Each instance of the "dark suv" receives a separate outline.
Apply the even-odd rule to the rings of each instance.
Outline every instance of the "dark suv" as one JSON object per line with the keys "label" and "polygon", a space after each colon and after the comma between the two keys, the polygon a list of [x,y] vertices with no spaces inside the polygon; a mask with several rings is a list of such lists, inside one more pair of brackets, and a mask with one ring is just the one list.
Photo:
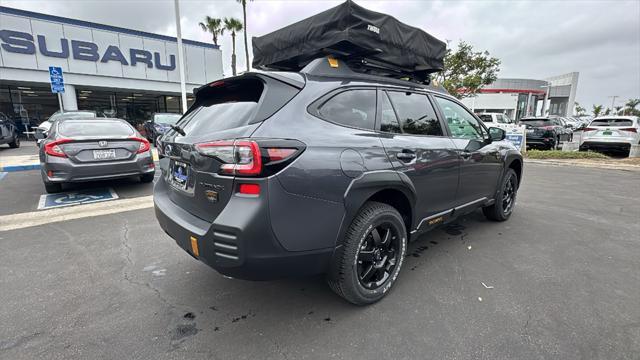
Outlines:
{"label": "dark suv", "polygon": [[368,304],[381,299],[392,286],[402,266],[409,240],[417,239],[425,231],[480,208],[489,219],[503,222],[511,215],[522,174],[522,156],[511,143],[504,141],[504,130],[488,128],[456,99],[433,88],[415,83],[353,72],[343,63],[320,58],[313,61],[300,72],[253,72],[211,83],[197,90],[195,102],[178,124],[178,128],[167,132],[160,145],[162,176],[155,185],[154,196],[156,215],[162,228],[188,253],[225,275],[245,279],[260,280],[325,273],[332,290],[353,304]]}

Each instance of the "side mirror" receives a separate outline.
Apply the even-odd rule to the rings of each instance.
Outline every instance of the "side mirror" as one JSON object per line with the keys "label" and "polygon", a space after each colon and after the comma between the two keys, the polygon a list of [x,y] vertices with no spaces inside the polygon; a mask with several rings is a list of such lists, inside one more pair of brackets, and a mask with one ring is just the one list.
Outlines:
{"label": "side mirror", "polygon": [[40,131],[36,131],[34,135],[34,137],[38,140],[42,140],[46,138],[46,134],[45,133]]}
{"label": "side mirror", "polygon": [[489,129],[489,133],[491,141],[500,141],[505,139],[506,137],[506,131],[500,128],[494,127],[490,127]]}

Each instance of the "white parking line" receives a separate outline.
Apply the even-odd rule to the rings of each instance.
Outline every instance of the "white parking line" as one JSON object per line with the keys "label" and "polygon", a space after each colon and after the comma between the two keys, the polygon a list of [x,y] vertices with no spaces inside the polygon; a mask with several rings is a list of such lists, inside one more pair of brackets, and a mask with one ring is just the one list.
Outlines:
{"label": "white parking line", "polygon": [[153,195],[110,201],[106,202],[94,203],[78,206],[38,211],[0,216],[0,231],[6,231],[19,229],[76,219],[106,215],[128,211],[150,208],[153,207]]}

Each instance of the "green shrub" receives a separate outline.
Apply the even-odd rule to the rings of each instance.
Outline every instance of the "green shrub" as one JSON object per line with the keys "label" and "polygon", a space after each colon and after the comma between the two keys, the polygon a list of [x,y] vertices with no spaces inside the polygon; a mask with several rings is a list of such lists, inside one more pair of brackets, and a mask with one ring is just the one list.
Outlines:
{"label": "green shrub", "polygon": [[585,151],[587,152],[579,151],[570,151],[548,150],[539,150],[531,149],[524,153],[524,157],[531,159],[606,159],[610,158],[603,154],[591,151]]}

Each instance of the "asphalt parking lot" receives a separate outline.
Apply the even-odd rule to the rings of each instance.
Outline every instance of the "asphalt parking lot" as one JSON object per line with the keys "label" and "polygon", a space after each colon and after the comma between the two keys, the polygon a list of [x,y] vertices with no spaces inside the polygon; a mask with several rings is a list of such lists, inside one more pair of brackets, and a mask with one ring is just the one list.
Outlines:
{"label": "asphalt parking lot", "polygon": [[[634,172],[528,164],[515,213],[507,223],[490,223],[478,212],[432,232],[410,245],[409,255],[394,290],[382,301],[370,307],[354,307],[331,293],[321,277],[265,282],[251,282],[225,278],[188,255],[160,230],[151,208],[121,212],[0,232],[0,359],[297,359],[332,358],[407,359],[638,359],[640,348],[640,173]],[[36,211],[37,199],[44,191],[37,171],[11,172],[0,181],[1,215]],[[123,199],[150,195],[152,184],[139,184],[132,180],[109,184]]]}

